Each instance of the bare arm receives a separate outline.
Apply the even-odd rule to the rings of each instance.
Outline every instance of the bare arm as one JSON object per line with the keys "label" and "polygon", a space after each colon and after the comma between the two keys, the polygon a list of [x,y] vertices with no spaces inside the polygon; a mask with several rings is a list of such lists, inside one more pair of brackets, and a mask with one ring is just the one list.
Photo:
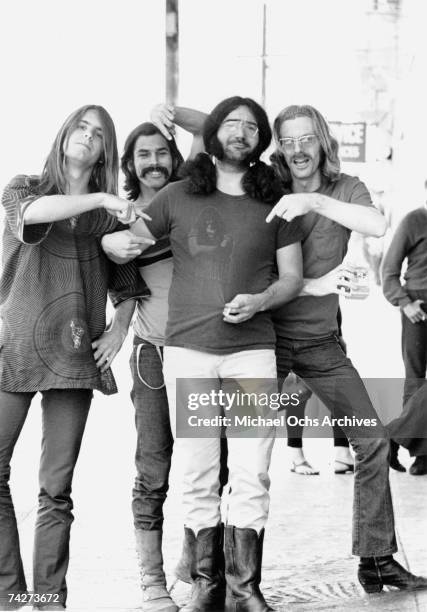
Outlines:
{"label": "bare arm", "polygon": [[183,107],[175,107],[174,123],[186,131],[190,132],[194,136],[198,136],[202,134],[205,122],[208,115],[195,109]]}
{"label": "bare arm", "polygon": [[103,193],[90,193],[92,194],[70,195],[57,195],[43,196],[35,200],[26,209],[24,215],[24,223],[28,225],[42,223],[48,223],[67,219],[73,216],[99,208],[105,208],[107,211],[123,220],[129,216],[129,202],[111,194]]}
{"label": "bare arm", "polygon": [[204,124],[208,115],[198,110],[182,107],[176,107],[166,104],[158,104],[152,110],[150,116],[151,121],[160,129],[165,138],[170,139],[175,132],[175,125],[177,125],[186,131],[193,135],[193,139],[189,159],[193,159],[197,154],[204,151],[204,145],[202,136]]}
{"label": "bare arm", "polygon": [[276,256],[279,275],[279,279],[275,282],[264,292],[265,299],[262,310],[267,310],[288,302],[297,296],[302,286],[302,255],[300,242],[297,242],[280,249],[276,252]]}
{"label": "bare arm", "polygon": [[[138,218],[131,226],[130,231],[118,232],[104,236],[101,241],[102,247],[108,257],[117,263],[125,263],[134,258],[156,242],[156,238],[149,228],[152,227],[158,237],[169,234],[168,185],[154,197],[147,210],[153,215],[153,218],[145,213],[137,213]],[[154,222],[148,226],[145,220]]]}
{"label": "bare arm", "polygon": [[[126,263],[139,255],[150,246],[155,244],[156,240],[148,228],[143,218],[139,216],[138,220],[132,225],[131,230],[125,230],[116,232],[103,236],[101,243],[102,248],[109,259],[118,264]],[[143,216],[150,218],[146,215]]]}
{"label": "bare arm", "polygon": [[276,204],[270,213],[267,218],[267,222],[271,221],[274,216],[278,216],[288,221],[312,211],[328,218],[351,230],[355,230],[361,234],[380,237],[385,233],[387,226],[386,220],[382,213],[373,207],[352,203],[344,202],[316,192],[304,193],[295,193],[283,196],[280,201]]}
{"label": "bare arm", "polygon": [[277,250],[276,255],[279,274],[279,279],[270,285],[264,292],[257,294],[239,294],[230,302],[226,304],[223,313],[224,315],[223,320],[230,323],[239,323],[250,319],[255,313],[277,307],[282,304],[290,301],[298,295],[302,287],[302,261],[301,244],[297,242]]}
{"label": "bare arm", "polygon": [[174,132],[175,124],[195,136],[200,136],[202,133],[207,114],[197,110],[184,107],[177,107],[167,104],[162,103],[157,105],[151,110],[150,117],[151,122],[155,124],[161,131],[166,138],[170,139]]}
{"label": "bare arm", "polygon": [[101,240],[102,249],[110,260],[117,264],[123,264],[128,262],[135,258],[151,245],[155,244],[155,240],[147,237],[135,235],[131,230],[123,230],[108,234],[103,236]]}
{"label": "bare arm", "polygon": [[96,340],[91,344],[94,351],[94,357],[98,368],[103,372],[108,369],[119,351],[127,335],[129,326],[135,309],[136,300],[127,300],[120,303],[115,310],[114,316],[110,327]]}
{"label": "bare arm", "polygon": [[350,229],[365,235],[378,237],[383,236],[387,228],[387,223],[385,217],[380,211],[373,207],[343,202],[322,194],[318,194],[317,198],[318,208],[316,208],[316,212]]}
{"label": "bare arm", "polygon": [[352,266],[341,264],[321,277],[315,278],[303,278],[303,287],[299,295],[302,296],[316,296],[316,297],[333,294],[348,296],[351,290],[356,288],[357,284],[352,281],[353,277]]}

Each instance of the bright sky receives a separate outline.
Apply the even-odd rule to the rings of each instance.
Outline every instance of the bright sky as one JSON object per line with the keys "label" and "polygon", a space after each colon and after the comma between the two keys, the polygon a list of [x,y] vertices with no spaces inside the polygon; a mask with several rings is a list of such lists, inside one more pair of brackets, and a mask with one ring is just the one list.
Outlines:
{"label": "bright sky", "polygon": [[[2,186],[16,173],[38,173],[61,123],[70,112],[82,104],[94,102],[106,106],[116,123],[120,149],[127,134],[136,124],[148,118],[149,109],[165,97],[164,0],[3,0],[0,4],[0,77],[3,91],[0,124],[2,158],[0,181]],[[390,26],[385,20],[374,32],[365,26],[361,9],[373,3],[369,0],[268,0],[267,23],[268,42],[267,109],[272,119],[281,108],[291,103],[310,103],[318,107],[330,120],[355,121],[372,98],[372,81],[361,77],[357,55],[374,35],[389,40]],[[261,100],[262,0],[180,0],[180,103],[209,111],[221,98],[238,93]],[[419,138],[417,115],[407,110],[426,108],[425,87],[414,98],[414,90],[425,73],[425,44],[421,25],[425,24],[423,2],[403,1],[409,16],[401,32],[407,49],[402,58],[402,81],[392,84],[399,91],[398,118],[403,130]],[[425,161],[418,158],[419,173]]]}
{"label": "bright sky", "polygon": [[0,21],[2,28],[0,39],[2,106],[0,130],[2,155],[1,178],[2,185],[13,175],[19,173],[38,173],[60,126],[68,114],[83,104],[96,103],[106,107],[116,124],[120,146],[129,131],[138,123],[147,118],[150,108],[164,98],[164,3],[157,0],[4,0],[0,5]]}
{"label": "bright sky", "polygon": [[[366,35],[361,28],[360,2],[344,0],[304,0],[296,3],[286,0],[270,0],[267,4],[267,35],[268,45],[267,102],[268,110],[275,114],[289,103],[311,103],[336,116],[346,114],[353,118],[361,104],[359,69],[355,59],[355,49],[362,46]],[[259,99],[261,94],[262,10],[263,2],[256,0],[215,0],[215,11],[206,9],[214,4],[197,0],[183,0],[181,12],[183,22],[181,47],[183,64],[181,93],[184,99],[197,99],[199,106],[212,107],[212,81],[216,83],[217,100],[238,91]],[[202,59],[206,64],[202,71]],[[337,88],[338,77],[341,84]]]}

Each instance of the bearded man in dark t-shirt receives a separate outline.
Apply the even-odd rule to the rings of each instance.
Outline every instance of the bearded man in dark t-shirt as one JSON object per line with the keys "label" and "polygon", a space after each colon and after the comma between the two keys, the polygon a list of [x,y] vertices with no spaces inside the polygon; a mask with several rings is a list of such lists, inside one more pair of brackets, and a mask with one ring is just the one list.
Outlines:
{"label": "bearded man in dark t-shirt", "polygon": [[[273,164],[287,192],[266,219],[270,220],[278,216],[289,221],[297,217],[301,220],[304,236],[302,243],[304,266],[304,287],[299,297],[276,310],[274,315],[277,338],[277,362],[279,378],[285,378],[292,369],[332,412],[333,416],[348,417],[351,424],[342,427],[355,452],[353,536],[353,554],[361,557],[358,578],[366,592],[380,592],[385,584],[402,589],[426,588],[427,579],[415,576],[398,564],[392,556],[397,549],[394,527],[394,516],[388,476],[389,441],[357,371],[342,350],[337,337],[338,295],[352,288],[351,275],[341,266],[352,229],[366,235],[382,235],[386,227],[385,219],[373,206],[365,185],[357,178],[340,173],[337,142],[332,136],[324,116],[311,106],[290,106],[281,111],[273,124],[277,148],[272,157]],[[376,423],[375,427],[356,424],[354,417]]]}
{"label": "bearded man in dark t-shirt", "polygon": [[[184,406],[177,404],[177,395],[181,398],[176,379],[184,379],[196,391],[201,380],[207,379],[215,392],[220,392],[224,379],[263,379],[258,385],[267,393],[276,391],[275,336],[269,309],[294,298],[301,289],[301,258],[299,225],[275,219],[273,224],[264,224],[264,218],[281,194],[281,189],[272,169],[260,162],[259,157],[271,141],[271,132],[265,111],[251,99],[234,97],[221,102],[206,119],[203,135],[206,154],[201,154],[187,166],[187,180],[169,185],[154,198],[147,211],[152,220],[132,230],[156,238],[169,234],[174,263],[164,355],[164,374],[171,413],[172,428],[183,420]],[[219,486],[220,441],[218,437],[176,437],[174,454],[182,467],[185,517],[185,535],[191,555],[192,596],[184,611],[232,609],[244,604],[244,609],[270,610],[260,590],[263,533],[269,506],[269,481],[268,470],[275,433],[274,426],[268,426],[251,437],[228,437],[228,459],[230,492],[224,541],[227,601],[225,605],[222,575],[222,543]],[[213,403],[206,408],[210,417],[221,413],[222,408]],[[274,282],[277,267],[279,279]]]}

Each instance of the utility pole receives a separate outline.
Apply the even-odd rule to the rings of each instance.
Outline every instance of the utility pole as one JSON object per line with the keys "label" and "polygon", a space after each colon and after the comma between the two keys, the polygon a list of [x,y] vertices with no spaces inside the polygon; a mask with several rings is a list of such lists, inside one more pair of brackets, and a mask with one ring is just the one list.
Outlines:
{"label": "utility pole", "polygon": [[261,95],[262,105],[264,109],[266,106],[266,87],[267,63],[267,12],[266,1],[263,4],[263,26],[262,49],[262,54],[261,58],[262,62],[262,90]]}
{"label": "utility pole", "polygon": [[266,107],[267,91],[266,83],[267,79],[268,64],[267,43],[267,2],[263,0],[262,5],[262,43],[261,54],[251,55],[239,55],[236,57],[241,58],[245,57],[261,59],[261,103],[264,108]]}
{"label": "utility pole", "polygon": [[179,70],[179,35],[178,4],[179,0],[166,0],[166,102],[175,106],[178,98]]}

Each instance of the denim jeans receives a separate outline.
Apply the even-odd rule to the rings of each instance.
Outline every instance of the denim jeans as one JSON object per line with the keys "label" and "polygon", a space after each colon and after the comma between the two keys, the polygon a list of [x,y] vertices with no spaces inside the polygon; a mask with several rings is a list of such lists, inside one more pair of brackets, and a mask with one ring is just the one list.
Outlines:
{"label": "denim jeans", "polygon": [[135,422],[137,434],[137,442],[135,458],[136,474],[132,505],[135,529],[160,530],[163,524],[163,507],[167,494],[173,444],[173,439],[170,426],[168,400],[164,383],[162,365],[162,349],[135,336],[133,350],[130,362],[133,379],[131,395],[135,410]]}
{"label": "denim jeans", "polygon": [[[418,390],[423,384],[426,376],[427,360],[427,320],[414,323],[412,323],[402,311],[401,315],[402,321],[402,353],[405,369],[405,380],[403,402],[404,405]],[[408,291],[410,298],[414,301],[421,298],[427,306],[427,291],[423,290],[418,291],[413,290]]]}
{"label": "denim jeans", "polygon": [[[50,390],[42,392],[42,447],[39,472],[40,494],[35,533],[33,565],[34,589],[36,593],[50,593],[59,595],[60,602],[65,604],[67,593],[65,576],[68,568],[70,527],[73,520],[71,492],[72,477],[79,453],[92,396],[92,390],[68,390]],[[27,588],[20,552],[17,524],[9,486],[10,464],[14,448],[27,416],[34,392],[12,393],[0,391],[0,602],[8,601],[8,593],[25,593]]]}
{"label": "denim jeans", "polygon": [[278,375],[280,379],[285,378],[291,369],[296,373],[319,398],[331,412],[333,416],[346,416],[367,419],[377,419],[379,424],[373,437],[372,429],[356,426],[342,426],[355,453],[354,501],[353,506],[353,554],[365,557],[380,556],[391,554],[397,550],[394,526],[394,516],[389,481],[389,442],[387,433],[380,422],[358,373],[341,348],[336,337],[332,335],[324,338],[305,340],[293,340],[281,337],[277,338],[276,352]]}
{"label": "denim jeans", "polygon": [[[303,448],[303,425],[296,423],[295,425],[287,423],[287,446],[293,448]],[[301,417],[305,410],[307,403],[312,395],[311,391],[307,389],[302,397],[300,395],[300,400],[299,405],[295,406],[290,405],[286,410],[287,414],[287,417]],[[333,425],[333,433],[334,447],[342,447],[349,448],[349,441],[344,436],[344,431],[337,425]],[[296,419],[291,421],[291,423],[296,422]]]}

